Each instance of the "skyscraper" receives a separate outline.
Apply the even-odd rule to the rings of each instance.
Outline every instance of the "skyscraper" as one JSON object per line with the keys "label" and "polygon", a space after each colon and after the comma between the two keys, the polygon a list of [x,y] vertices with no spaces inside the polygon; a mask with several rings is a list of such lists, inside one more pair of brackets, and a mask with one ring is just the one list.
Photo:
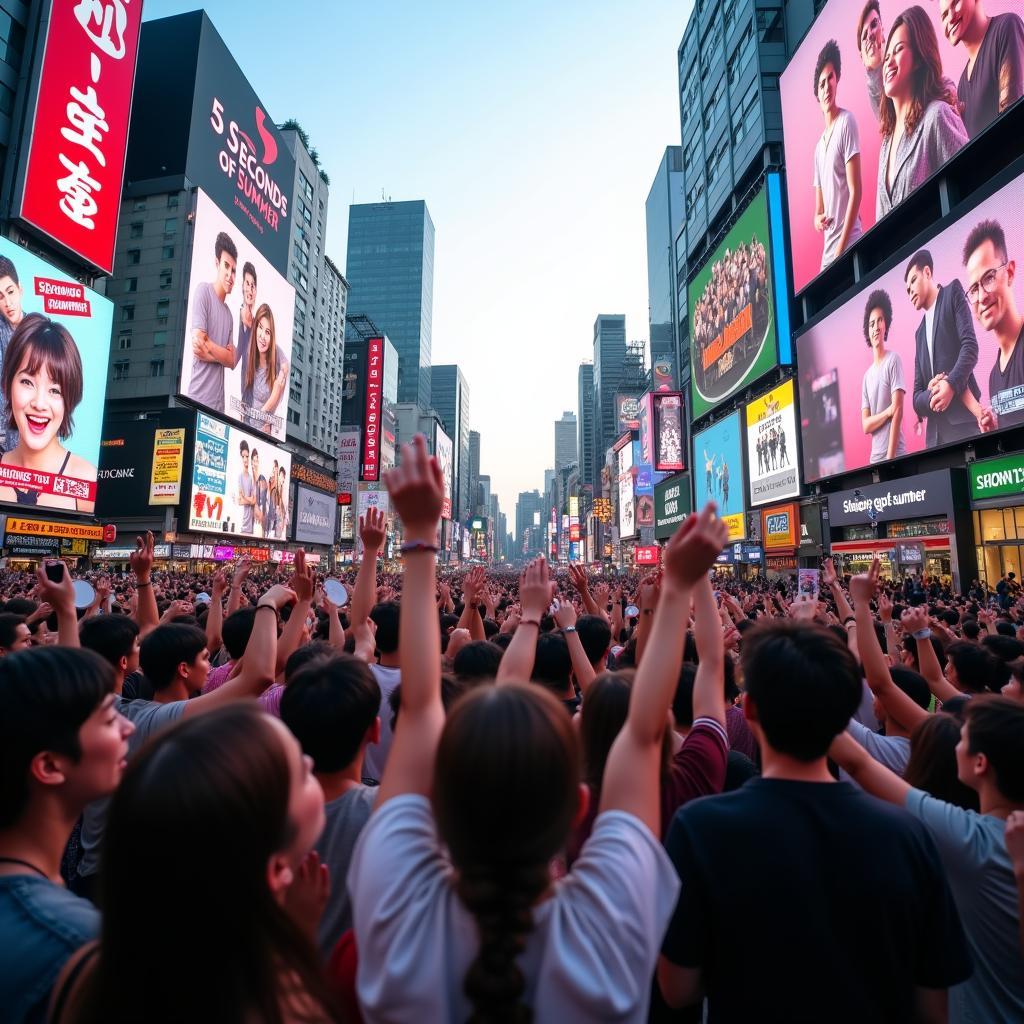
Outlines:
{"label": "skyscraper", "polygon": [[688,348],[684,374],[678,351],[675,263],[673,245],[674,238],[683,225],[683,193],[682,146],[669,146],[665,150],[646,202],[646,224],[650,363],[657,387],[667,360],[670,365],[675,384],[680,385],[688,376]]}
{"label": "skyscraper", "polygon": [[600,478],[600,467],[603,463],[606,449],[611,446],[618,433],[616,420],[615,395],[622,382],[626,355],[625,315],[598,315],[594,325],[594,424],[595,444],[594,459],[595,463],[594,476],[595,481]]}
{"label": "skyscraper", "polygon": [[593,486],[595,482],[594,445],[594,368],[592,363],[587,362],[580,365],[578,373],[578,400],[577,407],[578,429],[578,457],[580,465],[581,483],[585,486]]}
{"label": "skyscraper", "polygon": [[453,441],[453,452],[455,483],[455,510],[453,518],[463,521],[470,511],[469,448],[469,388],[460,368],[455,364],[431,366],[431,405],[440,417],[445,431]]}
{"label": "skyscraper", "polygon": [[388,335],[399,354],[399,402],[417,402],[424,410],[430,406],[430,384],[434,243],[435,231],[425,200],[352,205],[350,209],[346,275],[350,286],[348,307],[353,313],[365,313]]}
{"label": "skyscraper", "polygon": [[468,458],[469,474],[469,515],[483,514],[481,507],[482,501],[479,490],[480,476],[481,436],[478,431],[469,430],[469,454]]}
{"label": "skyscraper", "polygon": [[554,422],[554,447],[556,472],[564,466],[577,461],[577,420],[575,414],[570,411],[564,411],[561,419]]}

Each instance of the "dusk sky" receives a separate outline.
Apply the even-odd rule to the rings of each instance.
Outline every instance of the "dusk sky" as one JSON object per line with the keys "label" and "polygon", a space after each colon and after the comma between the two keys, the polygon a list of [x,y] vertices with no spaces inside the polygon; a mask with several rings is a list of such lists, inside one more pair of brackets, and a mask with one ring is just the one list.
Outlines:
{"label": "dusk sky", "polygon": [[[351,202],[426,199],[436,230],[432,362],[460,364],[470,386],[470,426],[482,433],[481,473],[489,474],[511,526],[518,491],[543,487],[543,470],[553,464],[553,422],[566,410],[576,411],[577,365],[592,356],[593,321],[599,313],[626,313],[628,338],[648,338],[644,203],[665,146],[679,144],[676,51],[693,1],[646,0],[630,7],[607,1],[493,5],[465,2],[359,4],[304,0],[282,6],[220,0],[206,7],[211,19],[275,121],[297,118],[307,131],[332,182],[326,252],[345,270],[348,210]],[[188,0],[146,0],[146,20],[196,9]],[[283,16],[289,31],[274,29]]]}

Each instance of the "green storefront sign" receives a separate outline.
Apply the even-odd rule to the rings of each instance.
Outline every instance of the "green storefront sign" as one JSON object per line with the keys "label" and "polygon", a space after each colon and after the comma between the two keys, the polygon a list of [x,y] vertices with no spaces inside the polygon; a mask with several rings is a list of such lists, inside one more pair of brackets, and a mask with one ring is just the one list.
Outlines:
{"label": "green storefront sign", "polygon": [[655,539],[662,540],[671,537],[691,509],[691,494],[690,477],[687,472],[672,477],[656,485],[654,489],[655,513]]}
{"label": "green storefront sign", "polygon": [[969,467],[971,496],[972,500],[978,500],[1009,496],[1024,496],[1024,452],[976,462]]}

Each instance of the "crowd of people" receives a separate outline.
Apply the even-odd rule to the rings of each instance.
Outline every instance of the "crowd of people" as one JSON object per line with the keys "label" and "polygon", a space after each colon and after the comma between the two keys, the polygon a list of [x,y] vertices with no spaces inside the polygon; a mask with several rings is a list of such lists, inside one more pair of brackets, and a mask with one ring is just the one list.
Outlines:
{"label": "crowd of people", "polygon": [[358,524],[365,555],[343,593],[314,572],[301,552],[287,577],[240,564],[209,576],[153,571],[153,536],[138,539],[129,580],[96,577],[93,605],[78,610],[72,580],[56,566],[0,577],[0,999],[4,1020],[38,1022],[205,1021],[699,1021],[768,1021],[1022,1021],[1024,1016],[1024,603],[1008,584],[998,595],[905,589],[871,571],[845,579],[825,560],[821,595],[790,595],[784,585],[723,579],[711,572],[727,534],[713,504],[688,518],[665,547],[659,572],[611,579],[534,560],[522,571],[438,571],[436,539],[444,491],[442,470],[418,437],[384,481],[403,527],[402,574],[378,573],[385,518],[373,509]]}

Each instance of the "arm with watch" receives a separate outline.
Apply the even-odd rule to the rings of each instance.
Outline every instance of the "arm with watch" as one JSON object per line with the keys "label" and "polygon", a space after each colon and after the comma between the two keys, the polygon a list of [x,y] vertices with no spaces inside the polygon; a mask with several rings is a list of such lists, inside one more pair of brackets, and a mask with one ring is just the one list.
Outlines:
{"label": "arm with watch", "polygon": [[136,550],[130,556],[129,560],[131,569],[136,578],[136,591],[138,603],[136,621],[139,627],[139,640],[143,638],[159,624],[159,613],[151,579],[151,573],[154,557],[154,537],[152,532],[147,531],[144,537],[140,536],[136,537]]}
{"label": "arm with watch", "polygon": [[913,636],[916,642],[918,657],[919,670],[936,699],[943,703],[962,694],[944,675],[931,641],[931,631],[929,626],[927,609],[924,605],[907,608],[901,616],[901,623],[906,634]]}
{"label": "arm with watch", "polygon": [[577,613],[570,600],[556,600],[550,610],[556,623],[565,637],[571,659],[573,675],[584,699],[591,684],[596,677],[596,673],[587,657],[578,634],[576,625]]}
{"label": "arm with watch", "polygon": [[858,630],[857,619],[837,577],[833,559],[829,557],[824,560],[822,567],[822,580],[828,588],[837,608],[837,614],[847,633],[848,647],[856,659],[861,660],[858,644]]}
{"label": "arm with watch", "polygon": [[636,629],[636,665],[640,664],[649,639],[654,612],[657,605],[660,587],[660,577],[656,574],[646,577],[641,583],[637,592],[637,598],[640,614]]}

